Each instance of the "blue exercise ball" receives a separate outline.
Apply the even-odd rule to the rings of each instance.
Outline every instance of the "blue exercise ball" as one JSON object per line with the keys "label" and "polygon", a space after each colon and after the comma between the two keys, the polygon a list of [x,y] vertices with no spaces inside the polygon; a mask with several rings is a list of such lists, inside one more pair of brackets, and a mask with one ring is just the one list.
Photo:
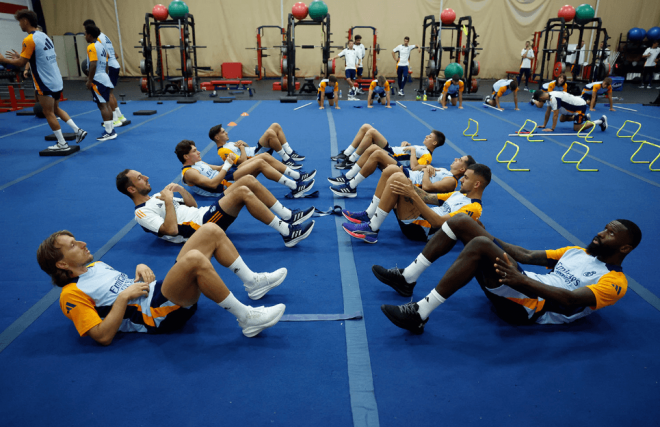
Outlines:
{"label": "blue exercise ball", "polygon": [[655,26],[649,29],[647,33],[646,32],[646,37],[651,41],[656,41],[660,40],[660,27]]}
{"label": "blue exercise ball", "polygon": [[646,31],[640,28],[635,27],[631,29],[630,29],[628,33],[628,39],[629,41],[640,42],[643,40],[646,34]]}

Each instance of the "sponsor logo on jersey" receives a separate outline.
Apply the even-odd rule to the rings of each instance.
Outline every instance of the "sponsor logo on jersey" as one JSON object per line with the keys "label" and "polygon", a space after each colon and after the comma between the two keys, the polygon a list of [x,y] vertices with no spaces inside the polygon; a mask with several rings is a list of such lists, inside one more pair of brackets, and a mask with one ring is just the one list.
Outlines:
{"label": "sponsor logo on jersey", "polygon": [[580,280],[570,273],[570,272],[563,264],[559,263],[555,268],[553,274],[556,274],[564,279],[566,283],[572,286],[576,287],[580,286]]}

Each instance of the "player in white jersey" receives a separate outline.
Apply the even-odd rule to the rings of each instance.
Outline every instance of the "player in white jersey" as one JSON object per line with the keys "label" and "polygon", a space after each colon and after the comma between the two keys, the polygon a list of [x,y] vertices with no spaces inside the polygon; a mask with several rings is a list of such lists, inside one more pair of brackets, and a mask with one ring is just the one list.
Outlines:
{"label": "player in white jersey", "polygon": [[485,98],[484,103],[491,106],[499,109],[503,109],[500,105],[500,99],[508,94],[513,93],[515,110],[519,112],[517,95],[518,89],[518,83],[514,80],[501,79],[495,82],[492,89],[492,94]]}
{"label": "player in white jersey", "polygon": [[93,99],[96,103],[102,115],[105,132],[96,140],[101,141],[116,139],[118,135],[114,130],[113,123],[113,114],[109,102],[110,91],[114,87],[107,72],[107,66],[108,54],[103,45],[98,39],[100,31],[95,25],[87,25],[85,28],[85,39],[89,44],[87,48],[87,63],[88,75],[86,83],[86,87],[91,91]]}
{"label": "player in white jersey", "polygon": [[[293,215],[292,211],[286,208],[264,187],[251,175],[246,176],[237,181],[226,190],[219,199],[209,206],[199,208],[191,194],[181,186],[173,183],[168,185],[160,192],[151,197],[150,192],[149,178],[134,170],[125,169],[116,176],[116,188],[131,199],[135,206],[135,219],[145,232],[152,233],[162,239],[174,243],[184,242],[204,224],[215,223],[226,231],[245,205],[252,216],[280,233],[287,247],[292,247],[310,235],[315,221],[303,224],[311,215]],[[181,198],[174,198],[174,192],[181,194]],[[279,217],[289,218],[284,220]]]}
{"label": "player in white jersey", "polygon": [[415,45],[409,45],[410,38],[406,36],[404,39],[403,44],[399,45],[393,49],[392,54],[393,59],[397,62],[397,80],[399,87],[398,95],[404,96],[404,88],[408,78],[409,60],[411,51],[419,47]]}
{"label": "player in white jersey", "polygon": [[[573,121],[574,124],[573,129],[577,131],[599,125],[604,132],[608,127],[607,118],[604,114],[600,119],[593,121],[589,121],[590,116],[586,113],[587,105],[584,99],[565,92],[556,92],[558,91],[546,92],[538,91],[533,94],[532,100],[538,108],[542,108],[546,101],[548,101],[548,107],[547,107],[543,124],[538,128],[542,128],[544,132],[553,132],[556,128],[558,117],[560,122]],[[546,128],[552,111],[553,115],[553,121],[551,127]]]}
{"label": "player in white jersey", "polygon": [[25,9],[16,12],[14,16],[19,23],[21,30],[29,34],[23,41],[21,54],[13,50],[7,53],[8,58],[0,54],[0,63],[6,63],[20,68],[29,63],[31,69],[35,90],[38,95],[37,99],[43,110],[44,115],[58,142],[52,146],[48,147],[48,151],[59,152],[65,152],[71,150],[64,138],[57,117],[68,124],[76,134],[76,142],[80,143],[88,133],[79,128],[66,112],[58,106],[63,88],[63,81],[57,64],[56,55],[53,42],[45,33],[37,31],[37,16],[35,12]]}
{"label": "player in white jersey", "polygon": [[359,59],[358,54],[353,48],[353,41],[349,39],[347,48],[341,51],[337,56],[331,59],[337,59],[344,56],[345,62],[345,74],[346,80],[349,86],[349,90],[348,95],[350,97],[356,95],[355,83],[357,66]]}
{"label": "player in white jersey", "polygon": [[531,61],[534,57],[534,52],[530,41],[526,41],[525,48],[521,52],[521,59],[520,69],[517,82],[519,87],[523,74],[525,77],[525,85],[524,90],[528,92],[528,85],[531,73],[531,67],[532,61]]}
{"label": "player in white jersey", "polygon": [[[120,66],[119,62],[117,61],[118,56],[109,37],[102,32],[101,33],[98,38],[108,54],[108,75],[113,86],[113,89],[110,90],[109,100],[110,108],[113,113],[113,125],[115,128],[123,125],[127,120],[121,112],[114,94],[114,90],[117,86],[119,78]],[[83,23],[83,27],[87,25],[92,25],[96,26],[95,21],[88,19]]]}
{"label": "player in white jersey", "polygon": [[[622,260],[640,243],[642,235],[639,227],[629,220],[614,220],[595,236],[586,248],[567,247],[556,250],[530,250],[498,240],[465,215],[457,215],[446,222],[413,263],[404,270],[375,268],[379,273],[378,278],[404,296],[410,297],[419,275],[439,257],[448,253],[459,239],[465,247],[432,292],[421,300],[401,306],[384,305],[380,308],[394,324],[417,334],[423,333],[429,314],[447,299],[475,278],[501,318],[513,324],[551,324],[568,323],[615,303],[626,294],[627,280],[621,269]],[[543,266],[554,269],[549,274],[540,274],[524,271],[519,264]]]}
{"label": "player in white jersey", "polygon": [[[403,172],[395,173],[388,179],[380,200],[373,216],[367,222],[354,222],[355,218],[346,218],[351,221],[343,224],[344,231],[352,237],[373,244],[377,242],[380,228],[391,210],[396,208],[395,214],[403,234],[409,239],[415,241],[426,241],[450,218],[460,213],[464,213],[475,221],[479,221],[482,211],[481,200],[483,192],[491,179],[491,171],[486,165],[478,164],[471,164],[461,179],[461,187],[460,192],[430,194],[413,185]],[[437,205],[432,207],[427,205]]]}
{"label": "player in white jersey", "polygon": [[158,280],[153,271],[146,264],[137,264],[134,279],[100,261],[93,262],[93,256],[83,241],[77,241],[69,231],[56,232],[42,242],[37,251],[37,259],[41,269],[49,275],[56,286],[61,287],[60,307],[65,316],[72,320],[80,336],[89,336],[102,345],[110,345],[117,332],[165,333],[181,328],[195,313],[200,295],[204,295],[235,316],[245,336],[252,337],[278,322],[286,308],[282,303],[271,307],[253,307],[242,304],[227,288],[210,261],[211,256],[235,274],[242,280],[250,298],[254,300],[260,299],[270,290],[283,282],[288,270],[282,268],[272,273],[255,273],[250,270],[224,232],[214,224],[206,224],[181,249],[175,263],[162,280]]}
{"label": "player in white jersey", "polygon": [[221,124],[212,127],[209,131],[209,137],[216,145],[218,149],[218,155],[225,161],[228,154],[233,153],[237,155],[236,166],[251,158],[261,153],[268,153],[269,155],[274,151],[280,155],[284,164],[292,169],[297,170],[303,166],[296,161],[302,161],[306,158],[292,149],[289,144],[282,128],[278,123],[272,123],[259,139],[256,147],[250,147],[243,141],[233,142],[229,142],[228,134]]}
{"label": "player in white jersey", "polygon": [[193,141],[183,140],[176,145],[175,153],[183,165],[182,172],[182,181],[193,191],[202,196],[219,198],[232,181],[238,180],[244,176],[249,175],[256,177],[262,173],[267,179],[283,185],[292,190],[286,198],[297,198],[304,197],[305,193],[311,190],[314,184],[313,178],[316,174],[316,169],[311,172],[294,171],[267,154],[261,154],[244,162],[236,168],[234,164],[237,156],[233,153],[229,154],[223,166],[210,165],[201,160],[201,154]]}
{"label": "player in white jersey", "polygon": [[[357,54],[358,60],[356,74],[357,79],[361,79],[363,72],[363,61],[366,53],[366,49],[362,42],[362,37],[359,35],[354,35],[354,43],[353,47]],[[357,94],[363,93],[361,88],[358,84],[357,90]]]}
{"label": "player in white jersey", "polygon": [[388,143],[384,149],[374,144],[368,147],[346,174],[335,178],[327,178],[332,185],[330,189],[336,196],[353,198],[357,196],[357,186],[378,169],[383,170],[388,166],[393,165],[404,166],[412,170],[421,170],[427,165],[431,164],[433,151],[444,144],[446,138],[442,132],[434,130],[424,138],[423,145],[412,145],[406,141],[402,142],[400,147],[390,147]]}

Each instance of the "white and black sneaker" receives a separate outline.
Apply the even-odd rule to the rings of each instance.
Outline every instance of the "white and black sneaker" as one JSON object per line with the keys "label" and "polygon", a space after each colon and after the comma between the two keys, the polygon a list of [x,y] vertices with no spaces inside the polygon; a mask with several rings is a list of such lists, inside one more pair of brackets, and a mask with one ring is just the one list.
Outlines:
{"label": "white and black sneaker", "polygon": [[298,181],[305,182],[312,180],[315,176],[317,172],[318,171],[314,170],[310,172],[300,172],[300,177]]}
{"label": "white and black sneaker", "polygon": [[355,164],[356,163],[351,161],[347,159],[346,160],[342,162],[338,162],[335,166],[335,168],[340,170],[351,169]]}
{"label": "white and black sneaker", "polygon": [[605,131],[607,128],[608,127],[607,118],[604,114],[600,119],[601,121],[600,126],[602,131]]}
{"label": "white and black sneaker", "polygon": [[76,143],[78,144],[84,140],[87,135],[87,132],[80,128],[79,128],[75,135],[76,139]]}
{"label": "white and black sneaker", "polygon": [[484,99],[484,105],[490,106],[490,98],[491,98],[490,96],[486,96]]}
{"label": "white and black sneaker", "polygon": [[306,238],[310,235],[314,225],[316,221],[311,221],[306,224],[302,225],[290,225],[289,235],[283,237],[284,242],[286,247],[292,247],[302,240]]}
{"label": "white and black sneaker", "polygon": [[102,136],[97,138],[97,141],[104,141],[111,140],[117,138],[118,135],[117,134],[113,129],[111,133],[104,132]]}
{"label": "white and black sneaker", "polygon": [[297,181],[297,185],[296,189],[292,190],[291,191],[291,196],[294,198],[299,198],[304,197],[305,193],[309,191],[313,188],[315,182],[316,181],[312,180],[308,182]]}
{"label": "white and black sneaker", "polygon": [[398,93],[399,96],[404,96],[404,94],[403,90],[399,90]]}
{"label": "white and black sneaker", "polygon": [[254,308],[248,305],[248,313],[246,317],[243,321],[237,319],[239,325],[242,329],[243,334],[247,337],[253,337],[255,336],[265,329],[273,326],[278,322],[284,313],[286,306],[283,304],[278,304],[271,307],[260,307]]}
{"label": "white and black sneaker", "polygon": [[65,151],[70,149],[69,145],[66,142],[63,144],[58,143],[54,145],[48,147],[47,150],[55,152],[60,151]]}
{"label": "white and black sneaker", "polygon": [[259,273],[255,274],[255,280],[249,283],[244,283],[244,287],[248,293],[248,297],[253,300],[257,300],[261,298],[270,290],[278,286],[283,282],[287,275],[287,268],[281,268],[271,273]]}
{"label": "white and black sneaker", "polygon": [[339,155],[333,156],[332,155],[331,160],[336,161],[343,161],[349,158],[348,157],[343,151],[338,154]]}
{"label": "white and black sneaker", "polygon": [[350,184],[347,183],[343,184],[330,186],[330,190],[338,197],[351,198],[355,198],[357,195],[357,189],[350,188]]}
{"label": "white and black sneaker", "polygon": [[351,180],[347,178],[345,174],[343,174],[338,177],[331,177],[326,179],[333,185],[341,185],[346,183]]}
{"label": "white and black sneaker", "polygon": [[291,218],[287,220],[282,220],[291,225],[298,225],[303,223],[313,216],[315,211],[315,207],[313,206],[305,210],[296,209],[292,211]]}

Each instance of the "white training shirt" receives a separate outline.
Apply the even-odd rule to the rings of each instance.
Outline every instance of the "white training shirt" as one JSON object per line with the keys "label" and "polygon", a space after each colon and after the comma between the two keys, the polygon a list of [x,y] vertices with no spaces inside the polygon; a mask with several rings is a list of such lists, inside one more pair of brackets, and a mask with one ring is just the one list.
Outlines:
{"label": "white training shirt", "polygon": [[111,68],[117,69],[121,67],[120,66],[116,58],[116,54],[112,43],[110,39],[102,32],[97,39],[102,43],[108,54],[108,66]]}
{"label": "white training shirt", "polygon": [[[135,207],[135,218],[140,226],[146,231],[158,235],[159,230],[165,221],[166,211],[165,202],[157,198],[161,193],[158,193],[153,196],[145,203]],[[201,227],[205,213],[209,210],[209,206],[200,208],[186,206],[182,198],[174,198],[173,202],[178,226],[191,227],[194,229]],[[159,237],[164,240],[174,243],[181,243],[189,239],[181,235],[174,236],[164,235]]]}
{"label": "white training shirt", "polygon": [[[235,142],[227,142],[218,150],[218,154],[225,160],[227,156],[221,153],[228,153],[224,150],[228,150],[234,153],[238,159],[241,155],[240,147],[237,147]],[[257,149],[257,147],[244,147],[246,154],[248,158],[254,157]]]}
{"label": "white training shirt", "polygon": [[209,197],[220,197],[221,193],[223,193],[225,189],[224,184],[221,184],[215,189],[188,184],[185,180],[186,171],[191,168],[197,170],[203,176],[212,179],[220,173],[203,161],[199,161],[192,165],[182,167],[182,182],[188,185],[188,188],[192,191],[202,196]]}
{"label": "white training shirt", "polygon": [[90,61],[96,61],[96,67],[95,74],[92,80],[109,88],[114,88],[106,71],[108,55],[102,43],[97,38],[97,41],[88,45],[87,52],[87,65],[89,71]]}
{"label": "white training shirt", "polygon": [[458,211],[462,207],[474,203],[476,199],[472,199],[461,193],[456,191],[448,198],[444,202],[441,206],[429,206],[437,215],[442,216]]}
{"label": "white training shirt", "polygon": [[565,92],[552,91],[548,93],[550,97],[548,103],[552,111],[559,110],[560,113],[566,115],[571,115],[582,109],[580,108],[586,105],[586,101],[581,97],[575,96]]}
{"label": "white training shirt", "polygon": [[397,66],[409,66],[409,62],[410,52],[418,46],[414,45],[410,45],[406,46],[400,45],[393,49],[393,52],[399,52],[399,61],[397,62]]}
{"label": "white training shirt", "polygon": [[654,49],[652,48],[647,48],[644,53],[643,55],[647,55],[650,54],[650,55],[647,59],[646,57],[645,67],[653,67],[657,64],[655,64],[655,60],[658,56],[660,53],[660,47]]}
{"label": "white training shirt", "polygon": [[358,53],[353,49],[345,49],[340,52],[338,56],[344,58],[346,62],[345,69],[348,70],[355,70],[358,60]]}
{"label": "white training shirt", "polygon": [[[531,47],[527,50],[527,53],[525,57],[523,57],[521,68],[531,68],[531,61],[534,57],[534,53]],[[525,50],[527,49],[522,49],[521,54],[521,55],[525,55]]]}
{"label": "white training shirt", "polygon": [[55,49],[52,40],[42,32],[37,31],[29,34],[24,38],[22,46],[21,57],[28,59],[35,87],[38,91],[44,91],[57,92],[63,90],[63,80],[57,62]]}
{"label": "white training shirt", "polygon": [[[428,178],[432,184],[440,181],[445,178],[450,177],[454,178],[453,174],[448,170],[444,168],[435,168],[435,175]],[[424,172],[422,171],[412,171],[412,169],[409,173],[409,178],[415,186],[421,186],[423,178]]]}
{"label": "white training shirt", "polygon": [[366,51],[364,44],[360,43],[362,44],[354,44],[354,50],[356,51],[358,60],[357,65],[359,67],[363,67],[363,58],[365,57]]}

